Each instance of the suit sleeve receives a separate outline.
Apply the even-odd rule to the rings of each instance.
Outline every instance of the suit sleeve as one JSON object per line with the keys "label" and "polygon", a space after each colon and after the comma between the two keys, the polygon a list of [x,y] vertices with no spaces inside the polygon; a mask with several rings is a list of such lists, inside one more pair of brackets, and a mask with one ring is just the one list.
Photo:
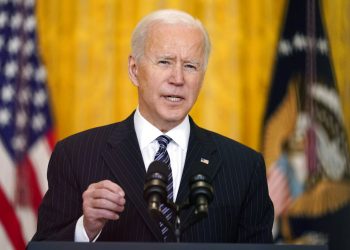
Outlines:
{"label": "suit sleeve", "polygon": [[273,204],[268,193],[265,164],[262,156],[259,154],[252,173],[251,175],[248,192],[244,201],[239,222],[238,238],[238,242],[263,243],[272,243],[272,227],[274,215]]}
{"label": "suit sleeve", "polygon": [[39,208],[37,231],[32,240],[34,241],[47,240],[54,240],[73,241],[76,222],[82,214],[82,200],[81,193],[76,182],[75,174],[72,168],[72,165],[67,155],[62,143],[58,143],[56,146],[49,163],[47,175],[49,188],[48,189]]}

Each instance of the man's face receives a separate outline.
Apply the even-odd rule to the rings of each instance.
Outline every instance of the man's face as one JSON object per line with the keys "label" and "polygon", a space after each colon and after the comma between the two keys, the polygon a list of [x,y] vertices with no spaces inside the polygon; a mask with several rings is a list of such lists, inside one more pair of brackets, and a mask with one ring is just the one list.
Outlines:
{"label": "man's face", "polygon": [[132,81],[138,88],[139,109],[141,114],[150,122],[164,133],[181,123],[194,104],[198,96],[203,80],[205,72],[204,65],[204,39],[203,35],[199,29],[180,24],[155,24],[150,29],[145,44],[144,55],[137,62],[132,55],[129,59],[129,74]]}

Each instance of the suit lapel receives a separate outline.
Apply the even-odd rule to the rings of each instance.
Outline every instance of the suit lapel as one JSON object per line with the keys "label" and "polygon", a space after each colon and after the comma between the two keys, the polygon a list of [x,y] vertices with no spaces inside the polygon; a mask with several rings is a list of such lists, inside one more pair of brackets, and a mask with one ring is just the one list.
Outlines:
{"label": "suit lapel", "polygon": [[[147,205],[143,198],[143,190],[146,173],[145,168],[135,132],[132,114],[114,130],[108,142],[108,147],[102,152],[102,156],[105,160],[106,164],[111,170],[118,184],[122,187],[126,194],[126,199],[134,204],[139,213],[150,230],[159,241],[163,240],[158,223],[152,218],[148,211]],[[177,197],[176,203],[180,204],[186,201],[189,195],[189,181],[194,173],[194,169],[198,169],[198,166],[205,168],[203,172],[207,175],[210,181],[212,182],[221,164],[221,161],[214,142],[212,140],[209,133],[197,126],[190,117],[191,130],[187,154],[183,173],[179,190]],[[194,207],[184,210],[181,214],[182,223],[187,221],[194,212]],[[200,163],[202,158],[210,162],[207,164]],[[214,191],[214,200],[215,198],[215,189]]]}
{"label": "suit lapel", "polygon": [[133,113],[129,118],[121,123],[119,127],[114,130],[110,139],[108,142],[109,146],[102,154],[105,160],[106,164],[111,170],[118,184],[122,187],[126,194],[126,198],[127,202],[132,202],[145,222],[156,238],[160,241],[164,238],[162,238],[158,223],[152,218],[148,211],[147,205],[143,198],[143,190],[146,173],[141,153],[134,128],[133,119]]}
{"label": "suit lapel", "polygon": [[[219,157],[219,152],[217,151],[215,143],[208,132],[196,126],[192,119],[190,119],[191,126],[191,130],[187,154],[183,173],[179,190],[178,195],[176,201],[177,204],[181,204],[188,200],[189,194],[189,182],[191,177],[199,172],[207,175],[211,183],[215,177],[217,172],[221,165],[221,157]],[[186,223],[194,212],[194,208],[192,205],[190,208],[185,210],[181,213],[181,217],[182,223]],[[214,191],[214,199],[215,197],[215,189]],[[201,168],[203,171],[202,173]]]}

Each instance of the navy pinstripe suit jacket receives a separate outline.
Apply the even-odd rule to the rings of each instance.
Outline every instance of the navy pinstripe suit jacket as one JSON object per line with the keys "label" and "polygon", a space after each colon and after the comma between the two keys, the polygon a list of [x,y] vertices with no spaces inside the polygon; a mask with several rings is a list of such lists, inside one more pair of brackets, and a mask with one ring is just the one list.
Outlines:
{"label": "navy pinstripe suit jacket", "polygon": [[[133,114],[124,121],[114,124],[89,130],[72,136],[58,143],[51,157],[48,169],[48,178],[49,188],[40,206],[37,231],[32,240],[62,240],[73,241],[76,222],[82,214],[82,194],[87,188],[92,183],[108,179],[120,185],[126,193],[126,202],[125,209],[118,221],[109,221],[104,227],[98,241],[162,241],[159,225],[148,212],[146,203],[143,198],[143,187],[146,173],[133,124]],[[260,154],[232,140],[212,132],[199,128],[190,118],[191,128],[190,137],[184,170],[176,202],[181,203],[188,197],[189,191],[188,183],[192,173],[191,169],[203,158],[210,160],[205,173],[210,175],[214,191],[214,198],[209,207],[208,217],[195,224],[182,233],[182,242],[264,242],[268,243],[272,241],[273,206],[268,194],[264,160]],[[181,214],[181,221],[186,222],[194,209],[188,209]]]}

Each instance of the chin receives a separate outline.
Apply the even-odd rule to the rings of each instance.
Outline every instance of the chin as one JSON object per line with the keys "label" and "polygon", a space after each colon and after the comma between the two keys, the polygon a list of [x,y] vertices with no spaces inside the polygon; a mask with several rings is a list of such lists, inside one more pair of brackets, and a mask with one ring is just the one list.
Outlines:
{"label": "chin", "polygon": [[185,117],[187,115],[183,113],[180,114],[178,113],[173,114],[175,113],[172,114],[172,112],[168,112],[165,116],[163,116],[165,121],[166,120],[169,123],[181,123]]}

